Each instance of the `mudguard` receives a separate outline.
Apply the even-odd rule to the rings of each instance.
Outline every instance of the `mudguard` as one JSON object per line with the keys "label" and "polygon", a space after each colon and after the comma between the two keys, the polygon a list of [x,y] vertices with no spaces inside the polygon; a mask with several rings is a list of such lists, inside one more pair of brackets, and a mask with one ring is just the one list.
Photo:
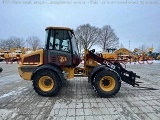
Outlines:
{"label": "mudguard", "polygon": [[94,67],[90,73],[89,74],[88,79],[88,83],[91,83],[92,78],[93,79],[96,74],[102,70],[108,70],[113,71],[118,77],[120,81],[121,79],[121,77],[117,71],[110,68],[106,65],[101,65]]}
{"label": "mudguard", "polygon": [[62,70],[59,68],[51,64],[47,64],[43,65],[39,67],[35,70],[34,71],[31,78],[33,80],[34,75],[39,71],[42,70],[47,69],[45,70],[50,70],[56,73],[59,77],[62,82],[64,82],[65,78],[64,80],[64,77],[62,73]]}
{"label": "mudguard", "polygon": [[99,71],[107,68],[106,65],[100,65],[95,67],[94,67],[90,73],[89,72],[88,79],[88,83],[91,83],[91,81],[96,73],[100,72]]}

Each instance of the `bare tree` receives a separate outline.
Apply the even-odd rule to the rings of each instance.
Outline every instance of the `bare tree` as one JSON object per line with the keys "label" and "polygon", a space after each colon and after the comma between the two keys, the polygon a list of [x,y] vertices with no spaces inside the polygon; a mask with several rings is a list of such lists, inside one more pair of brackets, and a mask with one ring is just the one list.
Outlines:
{"label": "bare tree", "polygon": [[22,38],[14,37],[16,36],[12,36],[7,39],[2,39],[0,42],[0,47],[3,49],[10,50],[12,48],[20,48],[24,47],[24,40]]}
{"label": "bare tree", "polygon": [[6,40],[2,39],[0,39],[0,47],[1,49],[5,49],[6,44]]}
{"label": "bare tree", "polygon": [[82,40],[78,38],[77,40],[76,38],[76,44],[78,48],[79,53],[81,53],[82,55],[83,50],[82,52],[83,47],[82,44]]}
{"label": "bare tree", "polygon": [[41,47],[41,41],[38,37],[34,36],[30,36],[32,37],[28,37],[26,41],[32,48],[34,50],[35,50],[40,47]]}
{"label": "bare tree", "polygon": [[147,46],[144,44],[140,46],[139,49],[140,50],[144,52],[147,52]]}
{"label": "bare tree", "polygon": [[14,47],[17,48],[23,48],[25,44],[24,39],[22,38],[12,37],[12,38],[14,42]]}
{"label": "bare tree", "polygon": [[106,51],[107,48],[117,48],[119,43],[119,39],[116,35],[114,31],[111,27],[110,25],[107,25],[102,28],[100,30],[99,42],[98,42],[103,51]]}
{"label": "bare tree", "polygon": [[14,41],[10,39],[5,39],[1,41],[1,48],[5,50],[9,50],[14,47],[14,42],[13,44]]}
{"label": "bare tree", "polygon": [[75,32],[76,38],[77,38],[77,42],[80,54],[82,51],[81,49],[83,48],[84,49],[89,49],[94,45],[95,45],[97,41],[99,34],[98,36],[99,32],[99,29],[97,27],[93,26],[92,26],[90,24],[86,24],[78,26]]}

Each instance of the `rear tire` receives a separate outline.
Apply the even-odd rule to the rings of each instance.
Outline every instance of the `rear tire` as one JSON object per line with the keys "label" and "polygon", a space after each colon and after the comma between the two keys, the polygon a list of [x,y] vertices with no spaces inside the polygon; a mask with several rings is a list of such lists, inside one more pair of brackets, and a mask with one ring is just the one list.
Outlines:
{"label": "rear tire", "polygon": [[92,84],[93,84],[94,89],[98,94],[99,95],[102,97],[111,97],[118,93],[118,90],[119,92],[121,86],[121,82],[119,78],[118,80],[118,76],[112,71],[108,70],[103,70],[99,72],[98,72],[95,77],[95,79],[94,79]]}
{"label": "rear tire", "polygon": [[47,97],[50,97],[55,95],[59,92],[60,88],[61,84],[60,86],[61,81],[59,77],[57,76],[55,72],[48,70],[42,70],[38,72],[34,75],[33,82],[33,86],[35,90],[39,95]]}

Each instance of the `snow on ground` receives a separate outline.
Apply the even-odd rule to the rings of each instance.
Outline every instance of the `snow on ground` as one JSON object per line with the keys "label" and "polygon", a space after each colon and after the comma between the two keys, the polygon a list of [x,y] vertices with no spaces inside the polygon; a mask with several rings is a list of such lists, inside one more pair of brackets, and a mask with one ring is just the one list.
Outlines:
{"label": "snow on ground", "polygon": [[0,98],[3,98],[14,95],[19,95],[22,91],[23,90],[27,90],[25,88],[27,87],[20,87],[14,91],[12,91],[8,93],[1,95]]}
{"label": "snow on ground", "polygon": [[[1,77],[0,82],[0,86],[3,85],[8,84],[14,82],[15,82],[20,79],[20,78],[19,74],[12,74],[12,75]],[[3,71],[2,70],[2,72],[3,72]]]}
{"label": "snow on ground", "polygon": [[160,60],[153,60],[153,63],[160,63]]}

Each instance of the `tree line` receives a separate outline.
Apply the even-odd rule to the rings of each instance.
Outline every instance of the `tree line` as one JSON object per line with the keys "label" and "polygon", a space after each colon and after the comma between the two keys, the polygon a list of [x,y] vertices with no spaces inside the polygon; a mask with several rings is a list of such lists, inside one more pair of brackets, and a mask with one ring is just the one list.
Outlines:
{"label": "tree line", "polygon": [[[76,41],[78,48],[79,52],[81,53],[83,49],[89,49],[93,46],[95,45],[99,45],[102,49],[104,51],[108,48],[113,47],[111,48],[116,48],[118,47],[118,43],[119,39],[116,35],[114,31],[109,24],[101,28],[96,27],[89,24],[84,24],[79,26],[78,26],[75,31]],[[33,49],[37,49],[37,48],[41,47],[41,40],[37,36],[33,36],[29,37],[25,40],[22,38],[17,37],[13,36],[12,36],[7,39],[0,39],[0,48],[2,49],[6,49],[10,50],[12,48],[20,48],[28,46],[29,47]]]}
{"label": "tree line", "polygon": [[[84,24],[79,26],[74,30],[76,38],[76,42],[78,47],[79,52],[82,53],[83,50],[86,49],[90,49],[95,45],[99,46],[102,50],[102,51],[106,51],[106,49],[111,48],[113,48],[124,47],[122,43],[119,46],[119,39],[114,30],[110,25],[104,25],[104,26],[100,28],[95,26],[93,26],[89,24]],[[9,50],[12,48],[20,48],[27,47],[32,49],[35,50],[39,48],[42,48],[42,43],[40,38],[36,36],[31,36],[29,37],[25,40],[22,38],[17,37],[13,36],[12,36],[7,39],[0,39],[0,49]],[[144,51],[148,50],[146,49],[148,48],[144,45],[143,45],[138,48]],[[159,48],[157,50],[160,54],[160,45]]]}
{"label": "tree line", "polygon": [[32,49],[35,50],[41,47],[41,42],[40,38],[39,38],[36,36],[31,36],[29,37],[25,40],[22,38],[17,37],[13,36],[12,36],[7,39],[0,39],[0,48],[4,50],[10,50],[12,48],[21,48],[26,47],[27,49],[27,47]]}
{"label": "tree line", "polygon": [[116,34],[114,30],[110,25],[106,25],[101,28],[95,27],[96,26],[92,26],[89,24],[83,24],[85,25],[81,25],[76,28],[75,33],[77,41],[76,40],[78,48],[78,49],[81,54],[82,52],[82,50],[85,49],[90,49],[92,46],[97,45],[101,47],[102,51],[106,51],[107,48],[117,48],[119,45],[119,39]]}

